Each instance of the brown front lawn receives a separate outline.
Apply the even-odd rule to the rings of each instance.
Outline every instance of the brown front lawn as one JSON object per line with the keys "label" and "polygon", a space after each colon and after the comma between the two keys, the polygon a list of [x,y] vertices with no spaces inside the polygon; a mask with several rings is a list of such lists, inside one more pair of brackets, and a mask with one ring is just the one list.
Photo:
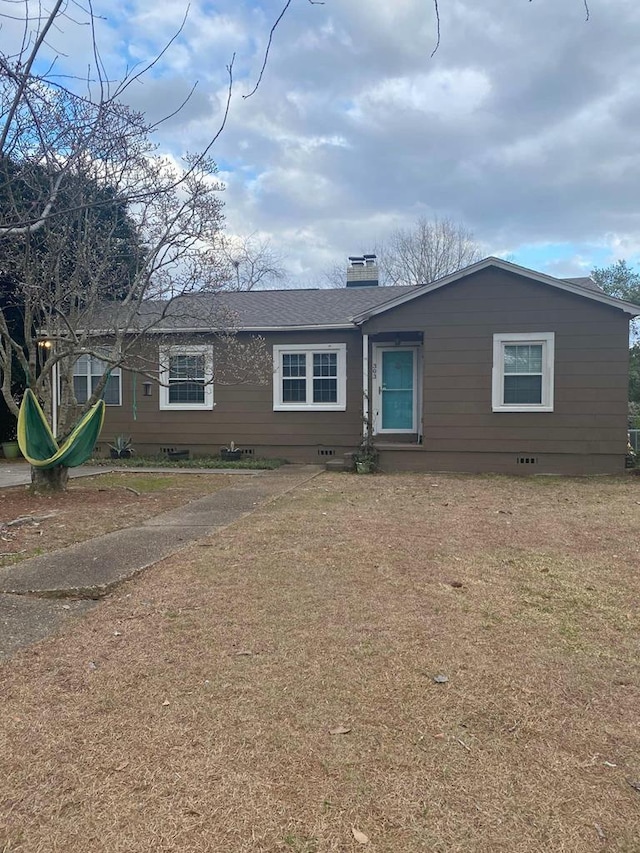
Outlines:
{"label": "brown front lawn", "polygon": [[640,479],[520,479],[434,475],[360,476],[325,474],[157,566],[101,604],[64,636],[22,651],[0,668],[0,852],[157,853],[176,851],[321,853],[366,850],[378,853],[581,853],[600,850],[636,853],[640,848],[640,688],[638,595]]}
{"label": "brown front lawn", "polygon": [[26,485],[0,489],[0,568],[36,556],[122,528],[136,525],[161,513],[211,493],[229,485],[231,478],[222,474],[177,474],[170,471],[159,473],[133,473],[126,470],[70,480],[66,492],[54,495],[34,495]]}

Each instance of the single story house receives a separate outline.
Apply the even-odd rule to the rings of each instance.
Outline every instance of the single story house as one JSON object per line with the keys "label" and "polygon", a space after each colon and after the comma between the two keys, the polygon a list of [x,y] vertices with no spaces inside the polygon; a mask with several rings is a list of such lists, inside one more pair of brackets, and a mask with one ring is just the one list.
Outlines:
{"label": "single story house", "polygon": [[[293,462],[324,462],[355,450],[368,430],[377,446],[382,470],[584,474],[615,474],[623,471],[627,441],[628,336],[630,319],[640,314],[640,307],[604,294],[590,279],[559,279],[491,257],[425,286],[379,287],[375,255],[352,259],[344,289],[275,290],[219,294],[212,297],[181,297],[148,337],[156,347],[161,385],[150,384],[142,374],[114,371],[108,387],[104,443],[119,432],[130,435],[139,454],[189,448],[194,455],[215,454],[233,440],[247,455],[285,458]],[[197,303],[214,299],[233,318],[239,344],[261,336],[269,363],[266,380],[226,384],[217,383],[217,355],[211,332]],[[91,361],[87,356],[77,369],[76,386],[91,383]]]}

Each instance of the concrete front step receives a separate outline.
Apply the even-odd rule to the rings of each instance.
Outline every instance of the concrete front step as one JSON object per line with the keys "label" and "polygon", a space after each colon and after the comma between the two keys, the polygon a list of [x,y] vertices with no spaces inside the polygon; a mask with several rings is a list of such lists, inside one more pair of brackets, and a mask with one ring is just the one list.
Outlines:
{"label": "concrete front step", "polygon": [[343,454],[342,458],[336,458],[329,460],[325,463],[325,469],[328,470],[340,471],[347,470],[353,470],[354,466],[353,457],[355,453],[351,451]]}

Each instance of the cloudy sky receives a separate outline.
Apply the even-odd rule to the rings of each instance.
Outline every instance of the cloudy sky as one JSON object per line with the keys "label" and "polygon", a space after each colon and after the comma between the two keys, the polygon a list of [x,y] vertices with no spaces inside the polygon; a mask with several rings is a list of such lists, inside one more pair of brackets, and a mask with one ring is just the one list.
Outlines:
{"label": "cloudy sky", "polygon": [[[258,78],[269,32],[287,0],[192,0],[184,31],[144,82],[128,91],[132,103],[155,119],[177,104],[197,79],[197,91],[179,116],[163,125],[157,142],[173,154],[203,146],[220,120],[226,83],[226,67],[235,53],[233,95],[228,125],[213,151],[224,183],[228,231],[266,236],[285,257],[291,283],[306,287],[320,284],[324,272],[351,254],[369,251],[395,228],[409,226],[419,217],[437,215],[459,221],[473,231],[485,251],[552,274],[578,275],[621,258],[640,263],[640,3],[636,0],[589,0],[589,20],[582,0],[439,0],[441,44],[433,57],[437,31],[433,0],[293,0],[274,34],[269,61],[257,93],[244,99]],[[103,59],[112,73],[153,56],[179,24],[187,6],[180,0],[94,0]],[[56,49],[66,51],[70,61],[88,62],[85,35],[70,26],[50,39]]]}

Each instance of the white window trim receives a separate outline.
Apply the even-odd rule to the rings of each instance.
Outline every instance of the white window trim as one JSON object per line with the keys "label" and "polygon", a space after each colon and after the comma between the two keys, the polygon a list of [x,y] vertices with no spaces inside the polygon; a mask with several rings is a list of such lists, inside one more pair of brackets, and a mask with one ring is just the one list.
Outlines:
{"label": "white window trim", "polygon": [[[94,360],[99,361],[103,361],[107,360],[87,353],[81,354],[89,358],[89,373],[76,373],[77,364],[81,356],[78,356],[74,364],[72,376],[72,380],[81,376],[87,378],[87,400],[92,394],[92,381],[93,376],[102,376],[102,374],[92,374],[92,363]],[[110,377],[118,377],[118,403],[105,402],[105,405],[111,407],[122,406],[123,389],[122,386],[122,367],[112,367],[107,369],[110,373]],[[58,386],[58,403],[60,400],[60,389]]]}
{"label": "white window trim", "polygon": [[[555,333],[551,332],[543,333],[525,333],[497,333],[493,335],[492,407],[493,412],[554,412],[554,370],[555,348]],[[504,346],[512,343],[523,344],[542,344],[542,402],[538,404],[523,404],[513,405],[504,403],[503,391],[504,385]]]}
{"label": "white window trim", "polygon": [[[161,348],[159,352],[159,378],[160,382],[159,399],[159,409],[165,411],[193,411],[212,410],[214,406],[213,381],[213,347],[206,345],[173,345],[175,346]],[[177,355],[205,355],[205,374],[204,403],[169,403],[169,357]]]}
{"label": "white window trim", "polygon": [[[307,344],[279,345],[273,345],[274,372],[273,387],[273,411],[346,411],[346,343],[340,343],[311,345]],[[313,403],[313,380],[312,359],[307,362],[306,380],[307,386],[307,402],[286,403],[282,401],[282,355],[290,353],[304,353],[308,356],[317,353],[337,353],[337,401],[333,403]]]}

